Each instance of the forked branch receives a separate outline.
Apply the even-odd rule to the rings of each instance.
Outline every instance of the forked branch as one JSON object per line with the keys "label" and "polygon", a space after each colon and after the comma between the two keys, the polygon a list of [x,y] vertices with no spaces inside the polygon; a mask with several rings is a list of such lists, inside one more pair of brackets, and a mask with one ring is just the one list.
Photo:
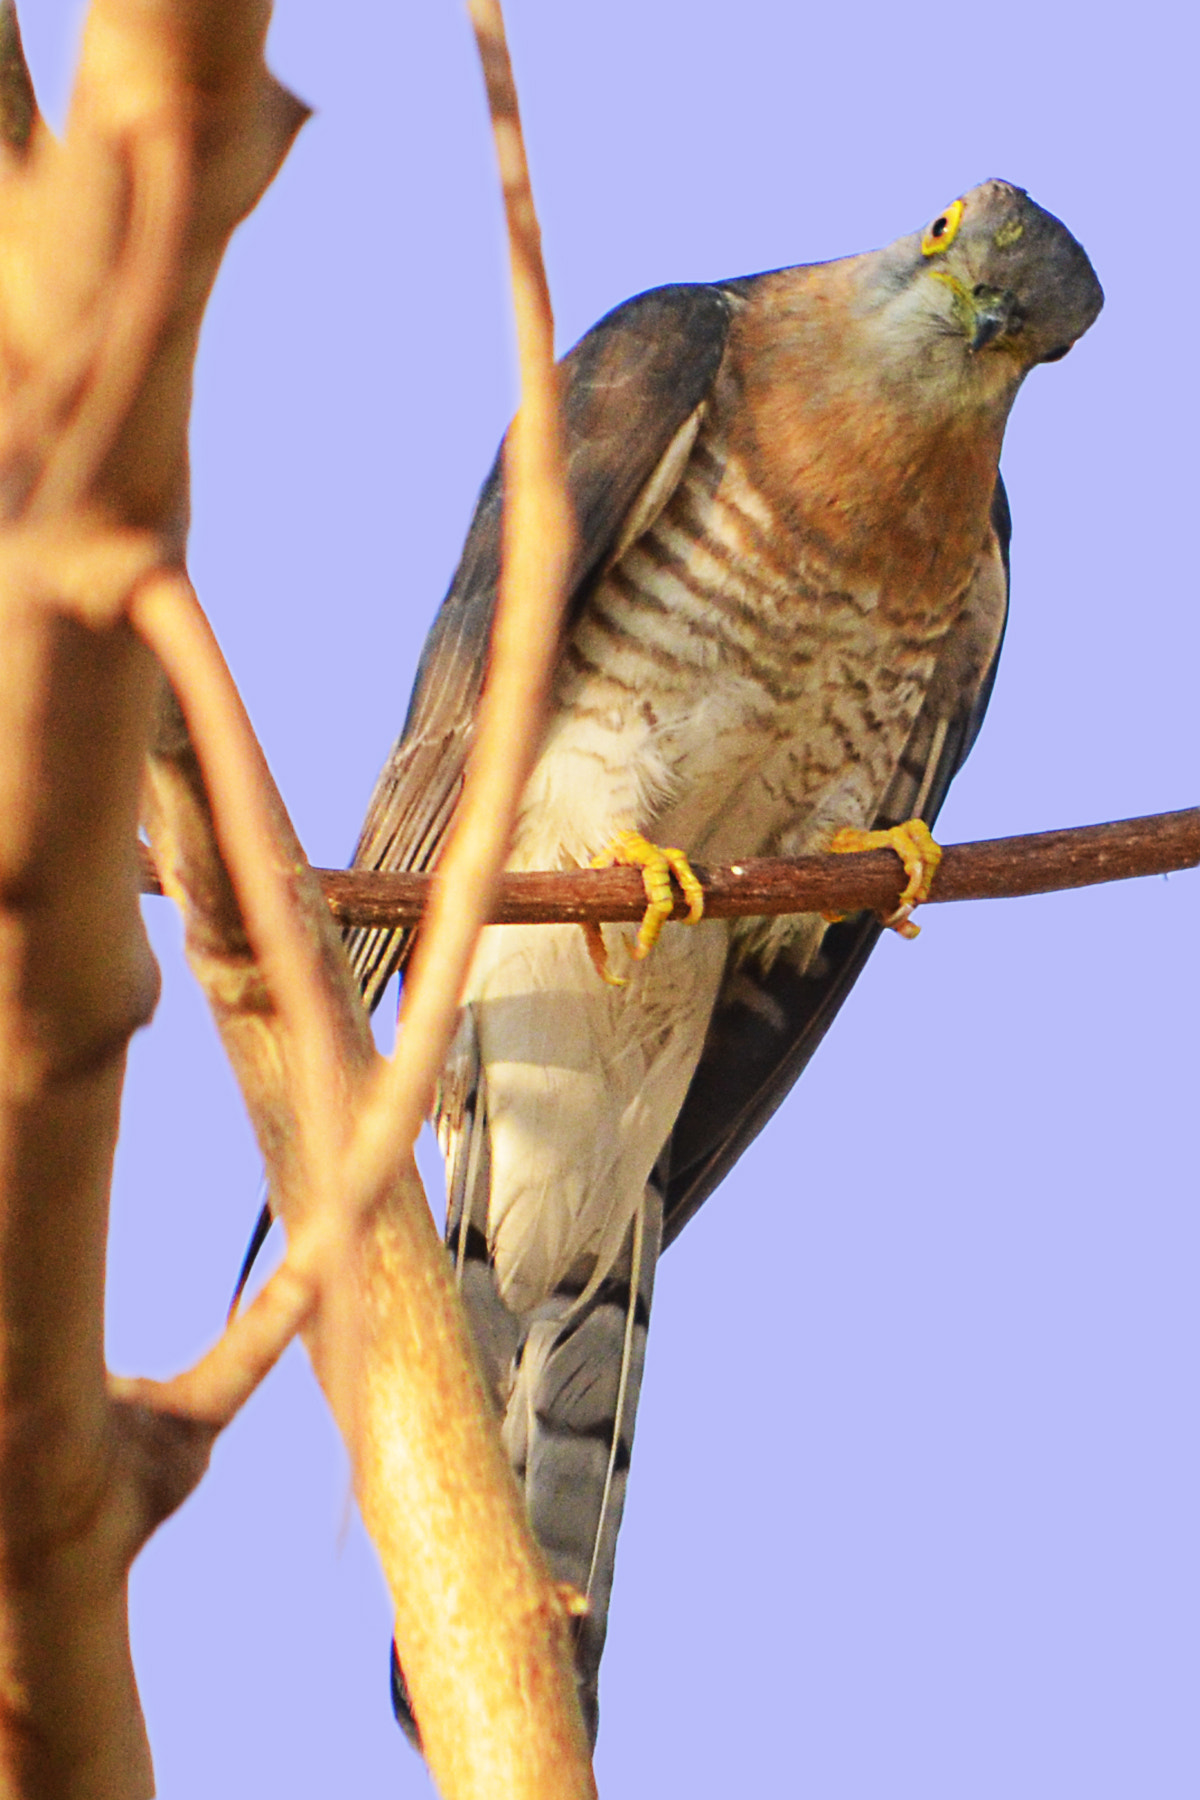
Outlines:
{"label": "forked branch", "polygon": [[151,1415],[132,1395],[109,1396],[103,1353],[104,1266],[108,1195],[128,1037],[152,1014],[158,977],[139,921],[135,843],[141,773],[159,677],[128,622],[129,597],[149,573],[181,553],[192,349],[226,237],[278,167],[304,111],[264,73],[265,7],[224,0],[94,0],[66,138],[57,144],[37,115],[11,4],[0,7],[0,719],[0,1689],[0,1790],[15,1800],[142,1800],[154,1782],[127,1646],[126,1578],[139,1543],[202,1471],[210,1437]]}
{"label": "forked branch", "polygon": [[[585,1796],[594,1792],[567,1642],[567,1606],[533,1545],[411,1155],[449,1040],[472,951],[507,850],[512,815],[538,740],[540,707],[557,639],[571,528],[559,453],[552,328],[499,13],[490,7],[479,23],[498,118],[522,362],[523,410],[511,439],[502,585],[480,736],[407,1004],[393,1064],[378,1061],[330,919],[191,595],[178,580],[144,586],[133,617],[169,671],[188,727],[166,708],[152,759],[148,822],[168,887],[184,906],[190,957],[204,984],[256,1125],[276,1206],[289,1226],[290,1250],[281,1273],[292,1285],[262,1317],[279,1275],[202,1368],[154,1394],[154,1402],[216,1415],[267,1365],[307,1304],[309,1349],[355,1460],[357,1489],[396,1602],[396,1635],[431,1767],[446,1796]],[[362,1286],[352,1253],[361,1236]]]}

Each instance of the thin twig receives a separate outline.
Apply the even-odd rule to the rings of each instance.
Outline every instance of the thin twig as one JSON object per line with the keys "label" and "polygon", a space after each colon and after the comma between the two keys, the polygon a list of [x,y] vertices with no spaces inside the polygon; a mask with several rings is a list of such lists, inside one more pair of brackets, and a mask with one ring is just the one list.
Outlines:
{"label": "thin twig", "polygon": [[[947,846],[928,903],[1016,897],[1186,870],[1200,865],[1200,807],[1103,824]],[[705,889],[706,917],[765,916],[805,911],[887,910],[894,905],[904,880],[891,851],[873,851],[858,855],[748,859],[735,865],[694,865]],[[645,910],[642,877],[632,868],[613,869],[507,873],[500,880],[488,918],[491,923],[567,923],[637,921]],[[421,922],[432,884],[429,875],[355,870],[315,870],[331,912],[341,925],[413,927]],[[162,892],[150,853],[143,852],[143,892]],[[685,918],[688,904],[679,898],[672,918]]]}
{"label": "thin twig", "polygon": [[332,1187],[345,1132],[336,1128],[344,1082],[338,1079],[340,1042],[303,919],[294,902],[298,867],[281,832],[274,786],[233,680],[187,577],[180,571],[165,571],[139,588],[130,607],[131,621],[158,658],[184,708],[215,819],[222,860],[229,873],[251,947],[286,1034],[294,1114],[308,1137],[309,1179]]}
{"label": "thin twig", "polygon": [[115,1398],[136,1399],[155,1410],[219,1430],[230,1423],[310,1317],[318,1301],[317,1285],[299,1275],[290,1256],[246,1309],[232,1323],[205,1356],[188,1371],[165,1381],[110,1377],[109,1391]]}
{"label": "thin twig", "polygon": [[557,650],[574,529],[563,460],[551,308],[501,13],[496,0],[471,0],[470,10],[484,70],[506,210],[521,379],[521,406],[506,443],[502,569],[478,731],[453,832],[433,880],[425,931],[409,976],[396,1055],[381,1090],[375,1116],[382,1136],[380,1154],[388,1159],[409,1149],[430,1106],[479,932],[486,921],[506,855],[518,801],[540,744],[548,687]]}
{"label": "thin twig", "polygon": [[[372,1193],[389,1170],[408,1162],[449,1045],[472,956],[507,854],[517,804],[537,752],[559,633],[574,532],[562,450],[551,310],[500,7],[495,0],[471,0],[470,9],[484,69],[505,202],[521,377],[521,407],[507,440],[500,586],[477,738],[468,766],[456,825],[436,875],[423,940],[410,973],[395,1055],[359,1119],[344,1173],[349,1193]],[[366,1518],[384,1560],[397,1545],[397,1514],[406,1510],[429,1520],[427,1537],[409,1542],[440,1601],[440,1618],[432,1619],[417,1574],[397,1595],[396,1637],[431,1769],[442,1792],[485,1800],[500,1792],[518,1800],[585,1800],[596,1794],[572,1667],[566,1601],[519,1522],[522,1507],[513,1479],[477,1488],[460,1479],[452,1496],[405,1447],[402,1414],[392,1402],[390,1440],[374,1443],[376,1486],[390,1496],[386,1511]],[[447,1467],[482,1469],[482,1446],[461,1433],[470,1420],[454,1404],[438,1412]],[[423,1298],[427,1311],[418,1336],[428,1338],[442,1300],[431,1284],[422,1298],[396,1281],[375,1296],[400,1315]],[[457,1644],[460,1678],[453,1683],[429,1649],[435,1627],[442,1647]],[[505,1525],[503,1494],[516,1512]]]}

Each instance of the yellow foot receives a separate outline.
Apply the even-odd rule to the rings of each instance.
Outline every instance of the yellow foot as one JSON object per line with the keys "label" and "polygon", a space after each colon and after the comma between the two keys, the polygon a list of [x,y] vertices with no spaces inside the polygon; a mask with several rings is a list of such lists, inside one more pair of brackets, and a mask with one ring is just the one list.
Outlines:
{"label": "yellow foot", "polygon": [[916,938],[920,928],[909,918],[915,906],[927,900],[942,856],[942,851],[923,820],[914,818],[888,829],[873,831],[844,828],[837,833],[829,848],[834,853],[854,853],[880,848],[890,848],[899,856],[908,879],[896,910],[881,922],[907,938]]}
{"label": "yellow foot", "polygon": [[[676,848],[656,846],[636,831],[626,830],[618,833],[603,853],[592,860],[592,868],[606,868],[616,864],[640,867],[642,873],[647,905],[632,954],[635,960],[643,960],[650,954],[660,934],[662,925],[673,910],[674,900],[671,888],[671,873],[675,875],[689,907],[687,923],[697,923],[702,916],[704,907],[703,890],[683,851]],[[599,924],[592,922],[583,927],[591,959],[601,977],[612,986],[625,985],[624,978],[615,975],[610,968]]]}

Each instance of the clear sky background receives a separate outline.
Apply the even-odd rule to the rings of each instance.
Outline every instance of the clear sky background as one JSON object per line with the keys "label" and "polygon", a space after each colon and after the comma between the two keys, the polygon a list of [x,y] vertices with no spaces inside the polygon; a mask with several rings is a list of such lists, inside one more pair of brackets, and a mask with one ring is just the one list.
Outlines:
{"label": "clear sky background", "polygon": [[[1197,1115],[1200,878],[1190,875],[1022,901],[930,909],[918,944],[887,938],[791,1101],[663,1261],[602,1685],[600,1790],[623,1800],[719,1800],[746,1792],[836,1800],[1192,1800],[1200,1790],[1200,1526]],[[509,0],[509,23],[563,348],[622,297],[662,281],[716,278],[866,249],[920,226],[955,195],[992,174],[1023,184],[1085,243],[1108,294],[1100,322],[1062,365],[1037,370],[1017,403],[1002,462],[1014,512],[1012,621],[988,722],[941,818],[946,841],[1082,823],[1200,802],[1197,744],[1195,24],[1184,6],[1062,3],[801,5],[792,0]],[[281,1],[270,44],[274,70],[316,109],[275,187],[235,240],[204,328],[195,416],[193,572],[311,859],[341,864],[404,710],[415,662],[516,390],[500,214],[481,85],[461,5]],[[389,1716],[387,1599],[349,1498],[345,1462],[302,1353],[295,1348],[218,1446],[209,1478],[139,1559],[131,1588],[135,1653],[161,1787],[168,1800],[425,1796],[430,1784]],[[214,1338],[258,1203],[257,1153],[164,901],[145,905],[166,981],[157,1023],[134,1044],[113,1212],[109,1355],[120,1371],[166,1375]],[[26,41],[49,115],[61,119],[78,21],[76,0],[25,0]]]}

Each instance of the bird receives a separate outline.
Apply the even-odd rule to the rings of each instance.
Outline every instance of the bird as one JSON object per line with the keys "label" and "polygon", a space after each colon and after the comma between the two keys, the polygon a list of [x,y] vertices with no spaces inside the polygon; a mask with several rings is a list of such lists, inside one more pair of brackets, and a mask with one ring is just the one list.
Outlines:
{"label": "bird", "polygon": [[[657,287],[615,308],[561,362],[567,480],[578,527],[548,717],[513,830],[510,869],[560,869],[613,858],[643,862],[661,886],[667,867],[855,847],[883,831],[901,852],[930,827],[975,738],[991,693],[1008,608],[1010,515],[998,464],[1009,408],[1032,367],[1061,359],[1098,316],[1104,295],[1085,251],[1063,224],[1011,182],[989,179],[883,250],[729,280]],[[775,1112],[812,1056],[885,926],[874,915],[800,916],[675,923],[630,944],[624,927],[495,925],[481,937],[434,1108],[447,1179],[446,1241],[532,1526],[555,1577],[586,1597],[574,1647],[580,1705],[594,1743],[598,1684],[657,1260]],[[421,657],[405,725],[375,785],[352,866],[421,871],[435,864],[457,805],[486,671],[499,574],[504,446],[480,493],[460,562]],[[347,953],[369,1008],[412,951],[412,933],[365,926],[346,931]],[[420,1737],[393,1648],[393,1705],[415,1743]]]}

